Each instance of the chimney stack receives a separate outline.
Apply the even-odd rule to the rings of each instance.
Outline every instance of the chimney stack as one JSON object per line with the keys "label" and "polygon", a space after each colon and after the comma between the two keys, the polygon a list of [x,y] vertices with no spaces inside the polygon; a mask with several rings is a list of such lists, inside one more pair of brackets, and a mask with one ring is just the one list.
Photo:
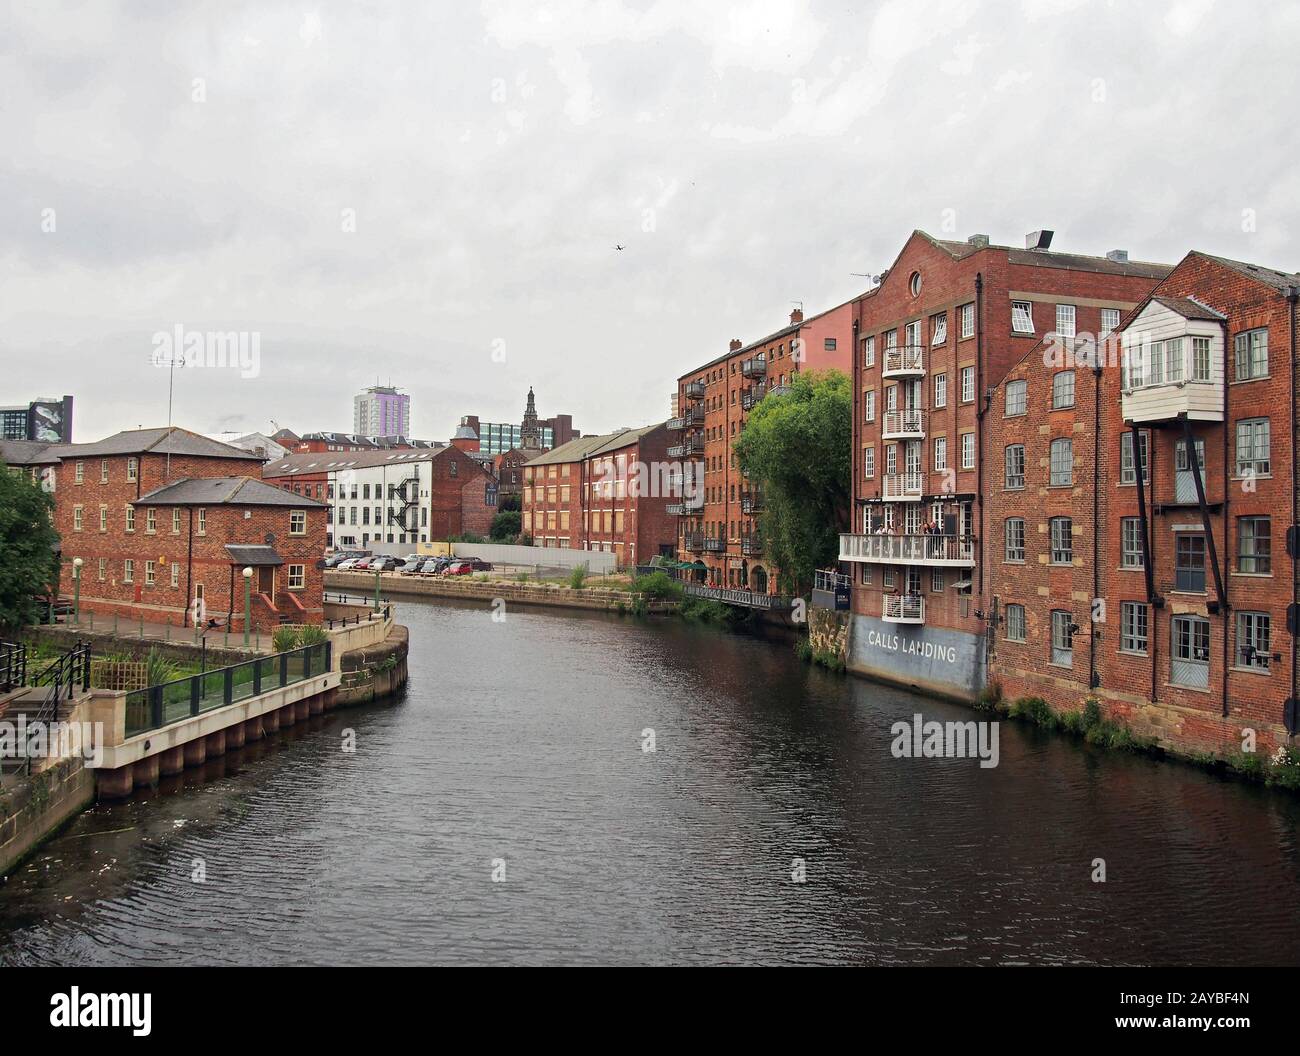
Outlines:
{"label": "chimney stack", "polygon": [[1128,251],[1117,249],[1107,252],[1106,257],[1109,261],[1117,263],[1127,263],[1129,258]]}
{"label": "chimney stack", "polygon": [[738,351],[743,347],[742,342],[738,339],[733,339],[730,341],[729,350],[732,352]]}
{"label": "chimney stack", "polygon": [[792,325],[800,323],[803,321],[804,315],[801,308],[794,308],[790,314],[790,322]]}
{"label": "chimney stack", "polygon": [[968,244],[976,248],[987,248],[990,243],[990,237],[986,234],[972,234],[967,240]]}
{"label": "chimney stack", "polygon": [[1026,249],[1031,250],[1048,250],[1052,242],[1054,232],[1050,230],[1040,230],[1029,233],[1026,237]]}

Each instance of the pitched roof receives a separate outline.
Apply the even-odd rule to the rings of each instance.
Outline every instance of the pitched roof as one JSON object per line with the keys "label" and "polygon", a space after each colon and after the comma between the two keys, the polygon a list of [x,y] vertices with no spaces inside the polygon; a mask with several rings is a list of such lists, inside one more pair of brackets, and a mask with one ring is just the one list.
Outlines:
{"label": "pitched roof", "polygon": [[1300,273],[1287,273],[1258,265],[1242,262],[1197,251],[1192,251],[1193,254],[1216,262],[1228,268],[1271,287],[1279,292],[1285,293],[1289,287],[1300,287]]}
{"label": "pitched roof", "polygon": [[56,449],[58,445],[35,441],[15,440],[0,440],[0,461],[10,466],[55,465],[59,463],[59,456]]}
{"label": "pitched roof", "polygon": [[101,457],[118,455],[151,454],[250,460],[257,457],[248,451],[231,446],[179,427],[158,428],[121,431],[97,442],[59,445],[58,452],[62,458]]}
{"label": "pitched roof", "polygon": [[250,566],[284,565],[284,560],[272,545],[255,545],[225,544],[225,548],[233,563]]}
{"label": "pitched roof", "polygon": [[623,448],[635,443],[649,433],[662,427],[664,423],[656,423],[645,427],[619,429],[606,434],[578,438],[528,461],[526,465],[541,465],[576,462]]}
{"label": "pitched roof", "polygon": [[392,465],[397,466],[413,462],[428,462],[454,449],[447,447],[434,449],[411,449],[393,450],[333,451],[291,454],[264,464],[263,478],[319,474]]}
{"label": "pitched roof", "polygon": [[1005,253],[1010,263],[1017,264],[1094,272],[1106,274],[1139,276],[1158,279],[1162,278],[1172,270],[1172,266],[1158,263],[1112,259],[1108,257],[1060,252],[1048,249],[1026,249],[990,243],[938,239],[919,229],[912,233],[948,253],[955,259],[961,259],[976,252],[990,250]]}
{"label": "pitched roof", "polygon": [[1152,300],[1188,319],[1222,322],[1226,316],[1191,298],[1159,296],[1152,296]]}
{"label": "pitched roof", "polygon": [[133,505],[149,505],[218,506],[223,505],[292,507],[296,508],[325,507],[325,503],[275,487],[255,478],[232,477],[187,478],[170,483],[147,493],[134,501]]}

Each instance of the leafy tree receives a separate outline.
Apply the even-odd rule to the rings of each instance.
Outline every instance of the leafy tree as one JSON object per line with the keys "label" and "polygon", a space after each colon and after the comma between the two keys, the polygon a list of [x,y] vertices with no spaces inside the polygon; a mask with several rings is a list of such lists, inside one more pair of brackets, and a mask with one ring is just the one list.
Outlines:
{"label": "leafy tree", "polygon": [[810,587],[815,569],[835,566],[838,554],[838,534],[849,527],[851,500],[852,397],[850,379],[839,371],[794,374],[788,394],[767,396],[756,405],[734,447],[740,469],[763,492],[764,510],[759,520],[766,555],[780,571],[780,588],[788,593],[803,593]]}
{"label": "leafy tree", "polygon": [[38,597],[45,594],[57,580],[58,561],[55,550],[59,540],[53,526],[54,499],[24,473],[15,473],[0,461],[0,607],[0,627],[10,632],[39,619]]}
{"label": "leafy tree", "polygon": [[495,541],[510,541],[519,535],[521,529],[522,515],[518,510],[498,512],[493,519],[490,530],[490,538]]}

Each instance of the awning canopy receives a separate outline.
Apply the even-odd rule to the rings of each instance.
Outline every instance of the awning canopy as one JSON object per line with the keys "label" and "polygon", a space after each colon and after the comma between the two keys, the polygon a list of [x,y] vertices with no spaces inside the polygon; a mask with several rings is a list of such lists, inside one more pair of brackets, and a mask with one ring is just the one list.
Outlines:
{"label": "awning canopy", "polygon": [[225,547],[233,563],[243,566],[277,566],[285,563],[273,546],[267,545],[250,545],[226,544]]}

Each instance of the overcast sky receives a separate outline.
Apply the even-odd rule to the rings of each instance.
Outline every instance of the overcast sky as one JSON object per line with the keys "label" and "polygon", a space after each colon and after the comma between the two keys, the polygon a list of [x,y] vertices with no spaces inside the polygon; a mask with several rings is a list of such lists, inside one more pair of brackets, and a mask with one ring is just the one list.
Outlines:
{"label": "overcast sky", "polygon": [[677,375],[726,349],[780,327],[795,300],[812,312],[850,298],[894,257],[912,228],[960,239],[978,231],[1015,245],[1033,228],[1055,228],[1055,248],[1091,253],[1126,247],[1135,259],[1175,262],[1192,247],[1287,269],[1298,268],[1296,183],[1299,4],[1219,0],[817,3],[634,2],[336,3],[9,3],[0,15],[0,404],[72,393],[77,440],[166,421],[167,371],[152,365],[157,331],[220,329],[260,335],[258,376],[212,367],[176,371],[175,423],[201,431],[352,429],[352,394],[380,379],[411,393],[413,435],[446,440],[462,414],[517,422],[530,384],[542,415],[569,412],[584,432],[662,420]]}

